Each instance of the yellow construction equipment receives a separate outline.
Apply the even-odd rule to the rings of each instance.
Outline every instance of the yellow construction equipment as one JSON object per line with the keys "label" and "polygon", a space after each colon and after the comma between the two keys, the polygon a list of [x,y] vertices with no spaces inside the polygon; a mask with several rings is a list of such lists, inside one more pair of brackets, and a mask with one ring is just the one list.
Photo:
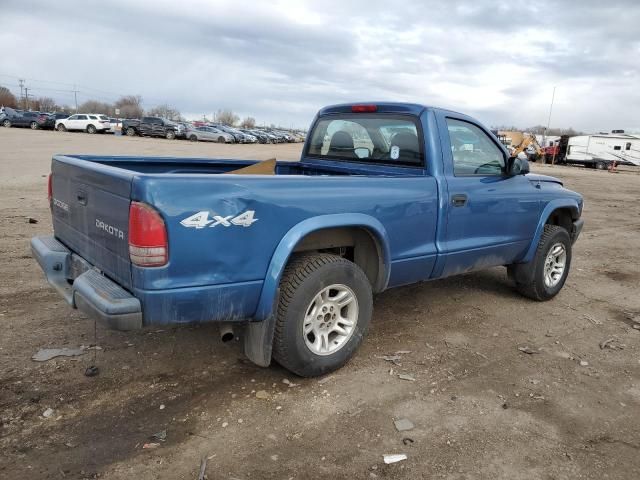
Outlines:
{"label": "yellow construction equipment", "polygon": [[535,135],[529,133],[525,133],[522,137],[522,141],[517,145],[513,146],[513,151],[510,153],[515,157],[520,153],[524,152],[530,146],[534,148],[536,152],[536,158],[541,158],[544,154],[542,148],[536,139]]}

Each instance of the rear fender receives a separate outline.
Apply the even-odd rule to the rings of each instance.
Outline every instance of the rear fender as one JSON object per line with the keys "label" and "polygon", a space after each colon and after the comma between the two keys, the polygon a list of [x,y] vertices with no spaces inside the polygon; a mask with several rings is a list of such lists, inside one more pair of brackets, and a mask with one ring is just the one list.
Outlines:
{"label": "rear fender", "polygon": [[519,263],[527,263],[533,260],[537,247],[543,232],[545,225],[555,210],[563,208],[571,210],[572,219],[575,221],[580,215],[578,201],[571,198],[566,198],[564,199],[557,199],[553,200],[546,205],[541,214],[534,236],[524,257]]}
{"label": "rear fender", "polygon": [[303,221],[296,225],[287,232],[278,245],[271,259],[264,282],[254,320],[261,321],[270,317],[277,299],[277,292],[282,275],[289,259],[297,244],[307,235],[313,232],[327,228],[346,227],[357,227],[365,229],[371,233],[379,246],[382,269],[379,280],[380,290],[384,289],[388,282],[390,271],[390,254],[388,237],[384,226],[376,219],[368,215],[356,213],[352,214],[335,214],[318,216]]}

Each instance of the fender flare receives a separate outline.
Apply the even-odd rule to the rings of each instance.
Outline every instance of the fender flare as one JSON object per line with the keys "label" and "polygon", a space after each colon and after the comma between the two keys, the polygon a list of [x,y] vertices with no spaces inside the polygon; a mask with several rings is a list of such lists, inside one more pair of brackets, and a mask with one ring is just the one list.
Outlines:
{"label": "fender flare", "polygon": [[318,216],[307,219],[297,224],[286,233],[274,251],[266,274],[258,304],[253,320],[260,321],[270,318],[277,300],[277,293],[280,280],[289,258],[297,245],[305,236],[312,232],[328,228],[345,227],[357,227],[365,229],[372,235],[379,246],[383,269],[382,289],[386,288],[389,279],[391,258],[390,257],[389,239],[385,228],[377,219],[365,214],[352,213],[350,214],[331,214]]}
{"label": "fender flare", "polygon": [[568,199],[556,199],[549,202],[542,211],[534,236],[524,257],[519,263],[527,263],[532,261],[545,226],[549,218],[554,211],[561,208],[566,208],[570,210],[574,221],[580,216],[578,201],[574,199]]}

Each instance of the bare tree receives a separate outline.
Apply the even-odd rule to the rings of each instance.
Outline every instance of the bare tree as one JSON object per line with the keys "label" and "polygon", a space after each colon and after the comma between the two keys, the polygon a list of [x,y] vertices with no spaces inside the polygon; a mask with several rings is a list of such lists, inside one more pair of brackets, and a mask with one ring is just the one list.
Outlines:
{"label": "bare tree", "polygon": [[249,117],[245,117],[241,124],[241,127],[246,128],[254,128],[256,124],[255,118],[248,116]]}
{"label": "bare tree", "polygon": [[142,107],[142,97],[139,95],[128,95],[122,97],[114,103],[114,107],[120,110],[119,117],[130,118],[139,118],[143,116],[144,111]]}
{"label": "bare tree", "polygon": [[0,106],[4,106],[14,108],[16,108],[18,103],[16,98],[11,92],[8,88],[0,86]]}
{"label": "bare tree", "polygon": [[94,100],[87,100],[78,107],[79,112],[84,113],[95,113],[107,115],[112,115],[114,109],[113,105],[107,103]]}
{"label": "bare tree", "polygon": [[176,109],[166,104],[162,104],[155,107],[148,111],[147,113],[149,116],[153,116],[162,117],[170,120],[177,121],[182,121],[183,119],[180,112]]}
{"label": "bare tree", "polygon": [[232,126],[236,124],[239,120],[239,116],[235,114],[232,110],[222,109],[217,111],[216,117],[218,122],[227,125]]}
{"label": "bare tree", "polygon": [[54,112],[59,108],[55,100],[49,97],[39,97],[32,100],[32,109],[44,112]]}

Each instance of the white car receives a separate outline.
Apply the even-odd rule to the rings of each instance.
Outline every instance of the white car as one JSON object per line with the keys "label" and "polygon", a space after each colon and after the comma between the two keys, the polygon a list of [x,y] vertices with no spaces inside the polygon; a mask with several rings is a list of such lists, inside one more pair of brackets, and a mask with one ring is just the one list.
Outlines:
{"label": "white car", "polygon": [[71,131],[75,130],[84,131],[91,134],[98,132],[108,132],[111,128],[110,118],[105,115],[99,114],[75,114],[65,119],[56,120],[55,129],[58,131]]}

